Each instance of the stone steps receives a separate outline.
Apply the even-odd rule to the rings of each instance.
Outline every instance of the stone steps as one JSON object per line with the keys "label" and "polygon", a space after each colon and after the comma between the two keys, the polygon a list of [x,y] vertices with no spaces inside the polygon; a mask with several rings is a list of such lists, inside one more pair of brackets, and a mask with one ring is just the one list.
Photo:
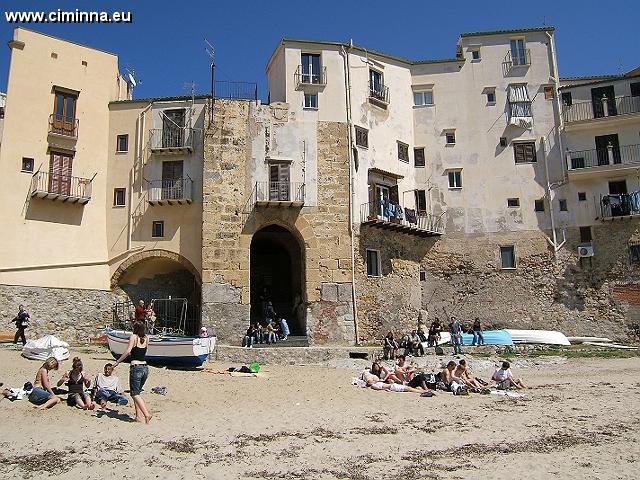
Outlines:
{"label": "stone steps", "polygon": [[280,340],[275,343],[269,344],[265,343],[259,344],[255,344],[253,348],[272,348],[295,347],[309,347],[308,336],[290,336],[285,340]]}

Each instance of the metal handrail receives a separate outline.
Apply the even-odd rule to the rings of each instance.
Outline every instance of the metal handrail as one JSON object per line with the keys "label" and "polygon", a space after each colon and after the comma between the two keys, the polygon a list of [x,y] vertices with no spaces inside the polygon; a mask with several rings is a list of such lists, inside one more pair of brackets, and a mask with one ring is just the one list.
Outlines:
{"label": "metal handrail", "polygon": [[527,66],[531,65],[531,60],[530,49],[516,49],[518,55],[514,57],[512,54],[512,50],[508,50],[505,56],[503,61],[503,65],[507,71],[511,70],[514,67],[523,66]]}
{"label": "metal handrail", "polygon": [[216,99],[247,100],[252,100],[257,101],[258,97],[257,92],[257,83],[255,82],[229,81],[217,80],[214,83],[214,90],[213,94]]}
{"label": "metal handrail", "polygon": [[640,191],[636,191],[628,194],[617,194],[601,195],[600,200],[601,212],[602,218],[609,218],[628,215],[635,215],[640,214]]}
{"label": "metal handrail", "polygon": [[256,182],[254,193],[254,202],[279,202],[300,202],[304,203],[305,193],[305,184],[300,182]]}
{"label": "metal handrail", "polygon": [[614,164],[629,164],[631,165],[640,163],[640,144],[635,145],[628,145],[617,147],[611,145],[605,148],[598,149],[567,152],[566,158],[568,171]]}
{"label": "metal handrail", "polygon": [[91,179],[59,174],[60,173],[42,172],[37,172],[32,176],[31,187],[31,194],[43,193],[70,198],[87,199],[88,201],[91,197],[92,183]]}
{"label": "metal handrail", "polygon": [[50,114],[49,117],[49,128],[48,133],[53,134],[60,135],[73,138],[77,138],[78,135],[79,119],[74,119],[70,123],[63,118],[61,119],[56,119],[56,114]]}
{"label": "metal handrail", "polygon": [[188,175],[185,178],[164,180],[147,180],[148,196],[148,200],[152,202],[171,200],[192,200],[193,181]]}
{"label": "metal handrail", "polygon": [[316,73],[302,73],[302,65],[298,65],[294,76],[296,88],[302,85],[309,85],[326,86],[326,66],[321,67],[320,72]]}
{"label": "metal handrail", "polygon": [[379,201],[362,204],[360,210],[360,217],[361,223],[365,223],[369,221],[381,221],[399,224],[425,231],[442,234],[444,231],[443,215],[437,216],[423,212],[418,212],[414,209],[406,208],[392,202],[385,202],[384,205]]}
{"label": "metal handrail", "polygon": [[388,104],[390,95],[389,94],[389,87],[382,85],[374,85],[369,80],[369,98],[376,100],[383,103]]}
{"label": "metal handrail", "polygon": [[193,135],[194,129],[189,127],[166,126],[168,127],[156,129],[150,129],[149,134],[149,145],[152,150],[172,149],[193,148]]}
{"label": "metal handrail", "polygon": [[620,115],[634,114],[640,112],[640,96],[621,96],[610,99],[604,97],[598,101],[591,101],[577,102],[570,105],[563,105],[562,112],[564,122],[568,123]]}

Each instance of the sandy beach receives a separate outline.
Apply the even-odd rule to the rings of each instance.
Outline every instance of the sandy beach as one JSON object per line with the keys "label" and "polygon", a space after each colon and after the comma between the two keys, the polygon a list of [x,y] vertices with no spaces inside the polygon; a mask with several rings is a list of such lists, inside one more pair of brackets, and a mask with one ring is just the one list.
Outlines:
{"label": "sandy beach", "polygon": [[[234,377],[201,372],[152,368],[143,396],[154,416],[150,426],[130,422],[134,407],[116,407],[108,413],[77,410],[62,403],[45,412],[35,410],[28,401],[0,401],[0,422],[3,432],[0,441],[0,478],[58,478],[113,479],[200,478],[223,479],[254,478],[316,479],[523,478],[570,478],[627,479],[638,478],[640,446],[640,356],[626,359],[570,359],[543,357],[514,359],[514,373],[533,387],[522,400],[478,394],[460,398],[440,391],[431,399],[414,394],[379,392],[352,386],[350,381],[365,361],[346,360],[326,366],[264,366],[259,377]],[[16,387],[33,380],[40,363],[21,358],[16,350],[0,347],[1,379],[5,386]],[[83,357],[86,371],[94,376],[111,357],[105,349],[73,350],[71,354]],[[487,378],[493,370],[491,360],[470,360],[474,374]],[[116,372],[128,390],[128,365],[120,365]],[[153,386],[167,386],[167,396],[150,393]],[[69,360],[51,378],[55,382],[70,365]],[[206,368],[223,369],[230,365],[207,363]],[[435,356],[416,360],[431,365]]]}

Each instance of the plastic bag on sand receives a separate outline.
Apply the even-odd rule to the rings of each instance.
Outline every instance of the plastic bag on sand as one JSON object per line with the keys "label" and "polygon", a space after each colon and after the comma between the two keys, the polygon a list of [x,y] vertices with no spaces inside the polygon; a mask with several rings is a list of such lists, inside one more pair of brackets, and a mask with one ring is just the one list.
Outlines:
{"label": "plastic bag on sand", "polygon": [[254,362],[249,365],[249,369],[251,372],[252,373],[259,373],[261,367],[259,363],[258,362]]}
{"label": "plastic bag on sand", "polygon": [[22,352],[22,356],[29,359],[39,360],[43,361],[50,357],[54,357],[59,361],[65,360],[69,358],[69,345],[65,342],[52,335],[47,335],[43,337],[35,340],[29,340],[23,348]]}

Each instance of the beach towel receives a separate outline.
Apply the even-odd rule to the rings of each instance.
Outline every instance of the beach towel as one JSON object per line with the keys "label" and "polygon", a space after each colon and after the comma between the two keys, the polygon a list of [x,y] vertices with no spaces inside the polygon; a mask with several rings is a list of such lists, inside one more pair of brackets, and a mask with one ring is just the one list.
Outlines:
{"label": "beach towel", "polygon": [[513,399],[519,399],[524,398],[527,394],[515,392],[503,390],[491,390],[491,394],[493,394],[499,396],[504,396]]}

